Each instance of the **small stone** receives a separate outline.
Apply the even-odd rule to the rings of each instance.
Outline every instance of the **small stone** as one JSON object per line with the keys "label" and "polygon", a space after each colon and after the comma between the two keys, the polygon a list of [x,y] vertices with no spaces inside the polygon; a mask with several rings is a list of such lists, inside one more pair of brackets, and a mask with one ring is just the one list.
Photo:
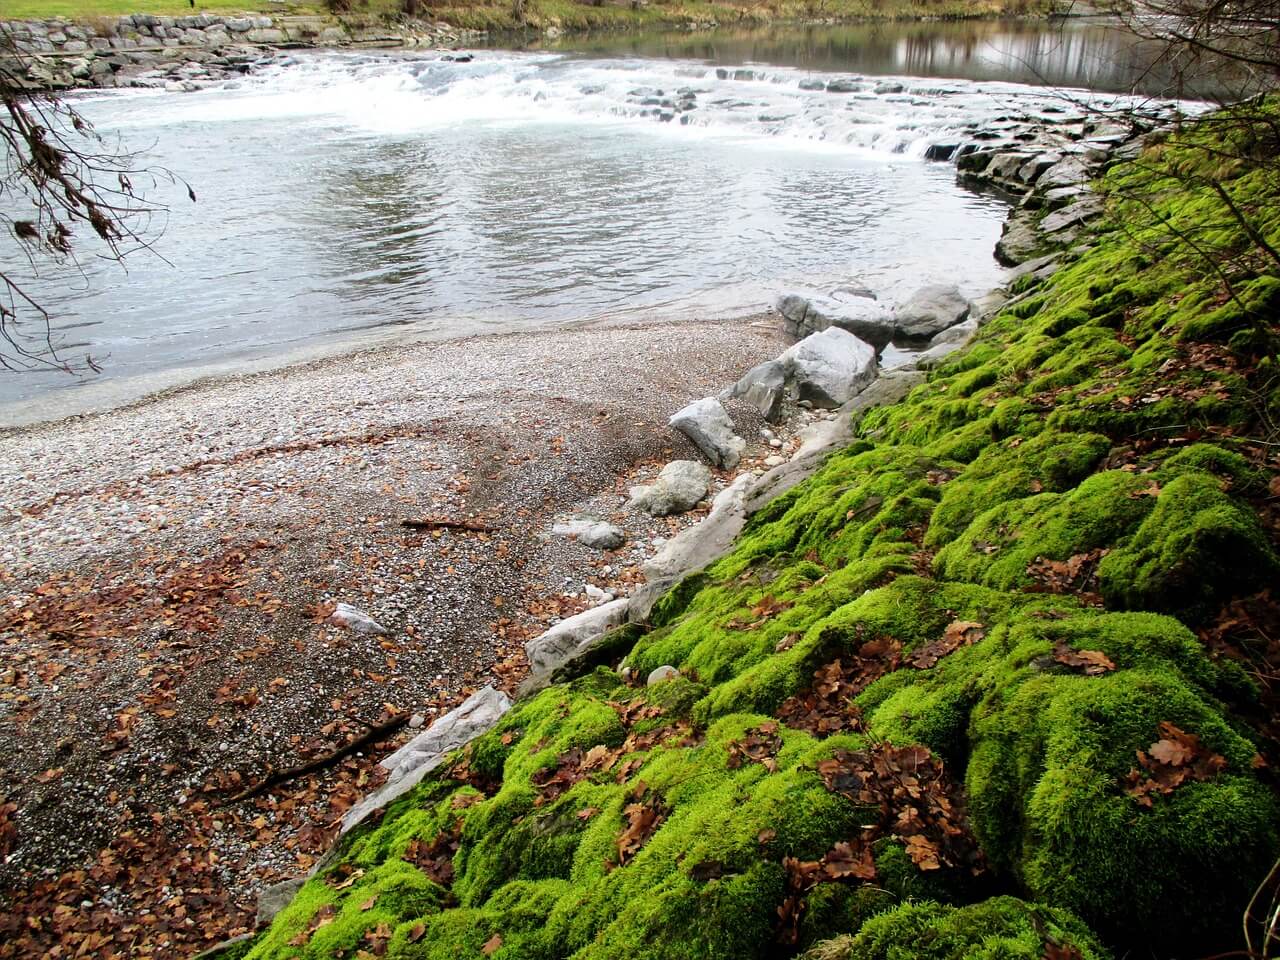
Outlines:
{"label": "small stone", "polygon": [[411,729],[419,729],[425,724],[425,717],[421,714],[414,713],[410,718],[407,725]]}
{"label": "small stone", "polygon": [[388,631],[370,616],[352,605],[345,603],[338,603],[334,611],[330,616],[328,622],[336,626],[344,627],[356,633],[380,635],[387,635]]}
{"label": "small stone", "polygon": [[775,454],[768,457],[763,461],[766,466],[771,467],[778,466],[786,462],[786,458],[777,454]]}
{"label": "small stone", "polygon": [[573,518],[573,519],[555,524],[552,529],[553,534],[558,536],[573,537],[585,545],[594,549],[607,550],[617,549],[625,543],[627,537],[619,527],[591,517]]}
{"label": "small stone", "polygon": [[651,687],[664,681],[670,680],[680,675],[678,670],[674,667],[670,665],[663,665],[654,669],[648,676],[646,682],[646,686]]}
{"label": "small stone", "polygon": [[631,505],[654,516],[665,516],[688,511],[705,496],[711,480],[711,471],[704,465],[694,461],[674,461],[665,466],[653,485],[631,487]]}

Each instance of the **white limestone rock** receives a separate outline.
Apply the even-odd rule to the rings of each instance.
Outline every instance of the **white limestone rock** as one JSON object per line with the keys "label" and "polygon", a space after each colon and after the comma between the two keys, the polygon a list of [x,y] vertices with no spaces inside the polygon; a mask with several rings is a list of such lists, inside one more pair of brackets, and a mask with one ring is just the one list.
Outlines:
{"label": "white limestone rock", "polygon": [[343,835],[370,814],[412,789],[431,771],[442,764],[448,755],[494,727],[511,706],[511,700],[502,692],[488,685],[453,710],[437,719],[430,727],[380,763],[389,773],[389,777],[381,787],[351,808],[344,817],[340,831]]}
{"label": "white limestone rock", "polygon": [[746,445],[745,440],[734,433],[734,425],[723,405],[718,399],[708,397],[690,403],[670,418],[669,425],[686,435],[713,464],[724,469],[731,469],[737,466]]}

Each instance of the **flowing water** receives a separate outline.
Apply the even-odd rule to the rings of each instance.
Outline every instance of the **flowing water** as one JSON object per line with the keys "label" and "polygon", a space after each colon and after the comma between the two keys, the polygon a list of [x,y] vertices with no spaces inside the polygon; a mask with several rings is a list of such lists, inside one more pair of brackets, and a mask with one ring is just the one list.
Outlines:
{"label": "flowing water", "polygon": [[[100,129],[186,179],[200,199],[190,204],[184,186],[161,183],[152,194],[171,207],[157,253],[131,256],[126,267],[92,258],[74,272],[46,272],[29,287],[52,313],[61,355],[72,361],[91,354],[102,372],[78,378],[55,373],[0,374],[0,422],[20,422],[109,404],[204,373],[243,369],[349,345],[618,319],[744,314],[761,310],[786,288],[831,286],[857,278],[891,301],[930,281],[952,281],[974,296],[1001,279],[991,253],[1006,207],[955,186],[952,166],[922,160],[924,148],[971,122],[1063,109],[1060,95],[1028,80],[1024,56],[955,37],[939,24],[929,62],[868,54],[864,64],[847,31],[741,34],[583,40],[578,50],[478,51],[470,62],[446,61],[437,54],[329,52],[292,56],[247,79],[190,93],[127,91],[85,97],[78,106]],[[812,88],[834,76],[854,78],[854,92],[838,94]],[[922,25],[895,47],[919,50]],[[964,48],[983,65],[963,70]]]}

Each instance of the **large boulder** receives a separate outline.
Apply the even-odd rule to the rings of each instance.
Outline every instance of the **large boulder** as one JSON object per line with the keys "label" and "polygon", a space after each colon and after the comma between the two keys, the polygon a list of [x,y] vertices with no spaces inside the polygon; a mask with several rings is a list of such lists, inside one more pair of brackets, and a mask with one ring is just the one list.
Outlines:
{"label": "large boulder", "polygon": [[1043,236],[1037,228],[1033,212],[1021,208],[1007,219],[1002,228],[1002,236],[995,246],[994,255],[997,261],[1004,266],[1013,267],[1035,258],[1046,246]]}
{"label": "large boulder", "polygon": [[731,469],[737,465],[746,446],[745,440],[734,433],[734,426],[726,410],[719,400],[710,397],[694,401],[679,411],[669,419],[669,425],[686,435],[712,463],[725,469]]}
{"label": "large boulder", "polygon": [[877,375],[876,352],[874,347],[841,328],[833,327],[819,333],[812,334],[786,351],[779,359],[785,364],[796,387],[799,399],[809,401],[816,406],[832,408],[842,405],[871,383]]}
{"label": "large boulder", "polygon": [[808,296],[799,294],[788,294],[779,299],[776,306],[784,318],[787,334],[800,338],[833,327],[839,327],[881,350],[894,336],[894,319],[869,290],[851,285],[840,289],[831,297]]}
{"label": "large boulder", "polygon": [[739,399],[757,409],[767,420],[775,421],[780,418],[787,390],[786,367],[777,360],[770,360],[753,367],[733,386],[725,390],[721,396],[727,399]]}
{"label": "large boulder", "polygon": [[896,334],[905,339],[927,339],[965,319],[970,309],[969,301],[962,296],[957,286],[935,284],[920,288],[906,301],[898,306],[895,312]]}
{"label": "large boulder", "polygon": [[653,485],[631,487],[630,493],[632,505],[654,516],[665,516],[684,512],[692,508],[706,495],[711,479],[711,471],[704,465],[694,461],[681,460],[666,464]]}

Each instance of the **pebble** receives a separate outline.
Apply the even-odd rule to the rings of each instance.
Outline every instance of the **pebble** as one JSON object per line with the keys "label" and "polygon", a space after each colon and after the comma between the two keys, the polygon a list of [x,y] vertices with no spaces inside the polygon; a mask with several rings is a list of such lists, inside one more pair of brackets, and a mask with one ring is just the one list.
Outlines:
{"label": "pebble", "polygon": [[680,676],[679,672],[674,666],[668,665],[663,665],[654,669],[648,676],[645,685],[651,687],[657,684],[674,678]]}
{"label": "pebble", "polygon": [[[124,575],[154,594],[167,578],[152,558],[174,557],[199,562],[231,547],[249,550],[247,596],[263,591],[291,612],[270,622],[255,610],[218,606],[225,625],[211,636],[227,662],[176,679],[184,720],[203,726],[214,691],[234,669],[262,694],[233,743],[207,736],[181,775],[188,796],[216,770],[254,768],[295,750],[290,738],[311,737],[338,709],[373,718],[384,701],[411,712],[411,731],[426,727],[435,693],[490,682],[497,660],[519,656],[519,643],[494,641],[495,596],[523,628],[528,601],[553,601],[538,625],[552,621],[556,589],[583,591],[582,548],[532,535],[566,512],[584,507],[625,524],[638,542],[615,554],[595,589],[606,602],[614,579],[687,524],[630,516],[613,504],[619,473],[663,456],[669,412],[778,351],[774,336],[730,322],[698,322],[503,337],[374,350],[267,373],[217,380],[115,411],[0,433],[0,472],[5,489],[6,541],[0,548],[6,595],[14,598],[55,576]],[[82,690],[48,684],[28,691],[41,712],[29,737],[0,716],[0,743],[24,776],[61,764],[51,753],[59,737],[71,733],[87,743],[152,686],[138,653],[163,649],[167,635],[141,645],[125,638],[104,682]],[[59,801],[30,811],[8,869],[61,870],[92,855],[97,834],[56,814],[91,795],[94,785],[181,757],[182,739],[156,740],[163,727],[146,713],[138,734],[110,760],[81,761],[47,791]],[[281,840],[247,848],[231,825],[208,841],[226,868],[223,886],[241,891],[295,862]],[[298,614],[307,607],[341,598],[393,630],[384,638],[317,624]],[[399,521],[416,516],[462,517],[492,509],[499,529],[492,537],[406,532]],[[138,801],[174,813],[176,777],[158,774],[138,783]],[[561,404],[567,376],[586,409],[604,409],[628,431],[616,437]],[[252,650],[258,629],[274,644],[269,655],[233,662],[240,638]],[[306,821],[302,810],[280,815],[280,838],[288,838]],[[677,372],[651,361],[671,349],[685,358]],[[564,435],[564,450],[547,456],[547,438]],[[576,502],[584,491],[601,491],[589,505]],[[616,384],[633,382],[636,392],[619,395]],[[561,614],[582,610],[582,595]]]}

